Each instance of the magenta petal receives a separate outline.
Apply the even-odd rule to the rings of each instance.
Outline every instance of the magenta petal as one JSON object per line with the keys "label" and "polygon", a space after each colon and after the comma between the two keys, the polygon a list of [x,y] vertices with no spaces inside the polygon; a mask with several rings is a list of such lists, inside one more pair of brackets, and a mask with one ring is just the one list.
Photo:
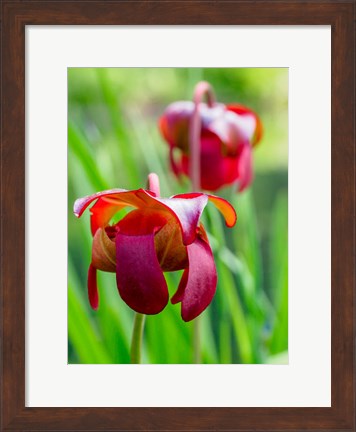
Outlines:
{"label": "magenta petal", "polygon": [[[204,241],[201,238],[197,237],[193,244],[187,246],[189,262],[188,276],[183,275],[181,282],[177,292],[173,298],[177,296],[175,300],[182,298],[182,309],[181,314],[184,321],[188,322],[195,318],[203,312],[211,302],[215,294],[217,282],[217,275],[213,255],[210,246]],[[187,279],[183,297],[182,292],[185,279]]]}
{"label": "magenta petal", "polygon": [[174,148],[175,149],[173,145],[170,145],[169,152],[169,158],[171,167],[176,177],[178,177],[181,175],[182,171],[181,162],[178,163],[175,158],[174,152]]}
{"label": "magenta petal", "polygon": [[137,312],[144,314],[156,314],[162,311],[166,305],[169,297],[167,285],[156,254],[154,243],[154,233],[146,235],[126,235],[119,232],[116,237],[116,260],[117,264],[116,271],[117,284],[120,295],[127,305]]}
{"label": "magenta petal", "polygon": [[200,193],[194,193],[192,194],[183,194],[178,197],[172,197],[168,199],[160,198],[162,199],[156,199],[171,209],[178,219],[182,228],[183,245],[188,245],[192,243],[196,236],[196,232],[200,219],[202,213],[208,201],[207,195]]}
{"label": "magenta petal", "polygon": [[184,271],[177,290],[175,294],[173,295],[171,299],[171,303],[174,304],[181,302],[183,298],[185,290],[188,280],[189,271],[190,270],[186,269]]}
{"label": "magenta petal", "polygon": [[245,188],[249,186],[253,179],[252,160],[252,150],[250,144],[245,144],[238,161],[239,183],[239,191],[242,192]]}
{"label": "magenta petal", "polygon": [[90,304],[92,308],[92,309],[97,310],[99,305],[99,298],[98,294],[96,268],[91,265],[89,266],[88,275],[88,295]]}
{"label": "magenta petal", "polygon": [[74,209],[73,207],[74,214],[78,217],[80,217],[88,206],[95,200],[96,200],[101,197],[113,195],[120,194],[123,192],[128,192],[127,190],[121,189],[110,189],[112,190],[107,190],[96,193],[92,195],[77,199],[74,204]]}

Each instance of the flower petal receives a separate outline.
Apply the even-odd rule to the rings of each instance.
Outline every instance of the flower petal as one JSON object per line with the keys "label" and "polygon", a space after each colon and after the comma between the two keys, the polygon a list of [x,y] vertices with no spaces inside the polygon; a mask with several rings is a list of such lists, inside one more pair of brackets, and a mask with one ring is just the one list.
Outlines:
{"label": "flower petal", "polygon": [[97,230],[104,227],[109,223],[111,218],[119,211],[127,206],[127,204],[120,204],[119,201],[109,197],[103,197],[98,199],[96,203],[91,207],[90,211],[91,215],[90,219],[91,229],[92,235],[94,236]]}
{"label": "flower petal", "polygon": [[97,310],[99,305],[99,300],[97,284],[97,279],[96,274],[97,270],[94,266],[90,265],[89,267],[88,274],[88,294],[89,300],[91,307],[95,310]]}
{"label": "flower petal", "polygon": [[156,199],[171,209],[178,219],[182,229],[182,236],[184,245],[192,244],[196,236],[196,232],[200,219],[202,213],[208,201],[207,195],[200,193],[192,194],[183,194],[174,196],[168,199]]}
{"label": "flower petal", "polygon": [[116,272],[117,284],[120,295],[127,305],[137,312],[144,314],[156,314],[162,311],[166,305],[169,297],[167,285],[158,261],[155,249],[154,240],[154,232],[144,235],[126,235],[119,232],[116,237],[116,257],[117,263]]}
{"label": "flower petal", "polygon": [[181,198],[179,199],[193,199],[202,195],[206,196],[208,200],[212,202],[221,213],[223,216],[228,227],[233,227],[237,221],[237,217],[236,212],[233,206],[226,200],[220,197],[214,195],[197,193],[189,193],[185,194],[179,194],[171,197],[175,199]]}
{"label": "flower petal", "polygon": [[248,119],[248,118],[253,119],[253,122],[251,122],[251,127],[253,131],[251,135],[253,136],[252,141],[252,145],[256,145],[261,139],[263,131],[263,128],[262,123],[258,115],[253,111],[246,107],[242,105],[236,104],[226,106],[228,110],[235,113]]}
{"label": "flower petal", "polygon": [[[152,192],[141,189],[129,191],[118,189],[100,192],[91,196],[79,199],[75,202],[74,209],[76,216],[80,217],[83,212],[91,202],[98,198],[98,202],[92,207],[95,217],[95,221],[92,228],[96,231],[100,227],[105,226],[116,212],[127,205],[141,209],[146,209],[155,210],[174,217],[181,226],[184,246],[194,241],[196,234],[196,229],[199,223],[200,217],[204,209],[208,199],[205,194],[198,193],[193,196],[190,194],[180,196],[180,198],[189,198],[189,202],[185,199],[178,199],[178,197],[166,198],[156,198]],[[97,213],[96,210],[102,209],[105,210],[103,216],[96,217]],[[101,200],[105,200],[103,204]]]}
{"label": "flower petal", "polygon": [[233,206],[226,200],[217,196],[212,195],[208,195],[208,198],[222,214],[225,220],[226,225],[229,227],[233,227],[235,224],[237,220],[237,215],[235,210]]}
{"label": "flower petal", "polygon": [[249,186],[253,179],[252,160],[252,149],[250,145],[245,145],[241,153],[238,161],[239,181],[239,191],[242,192],[245,188]]}
{"label": "flower petal", "polygon": [[92,252],[92,265],[98,270],[109,272],[116,272],[116,250],[114,241],[109,238],[104,228],[99,228],[96,232],[93,239]]}
{"label": "flower petal", "polygon": [[171,145],[170,144],[169,153],[169,159],[172,170],[176,177],[179,178],[179,177],[182,173],[182,165],[181,161],[179,162],[177,162],[175,155],[175,147]]}
{"label": "flower petal", "polygon": [[107,190],[96,193],[92,195],[77,199],[74,204],[74,209],[73,207],[74,214],[78,217],[80,217],[88,206],[95,200],[101,198],[99,197],[108,196],[112,196],[114,199],[116,194],[117,195],[117,199],[121,193],[124,192],[128,192],[127,190],[121,189],[110,189],[112,190]]}
{"label": "flower petal", "polygon": [[171,299],[171,303],[174,304],[181,302],[183,298],[185,290],[188,280],[189,270],[187,269],[185,269],[183,273],[177,290]]}
{"label": "flower petal", "polygon": [[159,121],[159,127],[163,136],[167,143],[171,146],[180,148],[183,152],[189,152],[189,120],[194,110],[194,106],[193,102],[187,101],[177,101],[168,106]]}
{"label": "flower petal", "polygon": [[[97,200],[90,210],[91,214],[91,229],[93,237],[98,228],[107,226],[113,216],[119,211],[127,206],[130,206],[138,208],[143,208],[147,205],[151,205],[157,202],[149,199],[156,195],[150,191],[145,191],[141,189],[130,191],[122,189],[113,189],[104,191],[76,200],[74,207],[74,212],[77,217],[81,216],[85,210],[93,201]],[[163,210],[167,210],[165,207]]]}
{"label": "flower petal", "polygon": [[187,246],[189,262],[189,268],[184,272],[177,291],[172,298],[172,303],[182,302],[182,309],[181,311],[182,319],[187,322],[195,318],[205,310],[211,302],[216,291],[217,279],[217,275],[213,255],[210,246],[202,238],[197,237],[193,244]]}

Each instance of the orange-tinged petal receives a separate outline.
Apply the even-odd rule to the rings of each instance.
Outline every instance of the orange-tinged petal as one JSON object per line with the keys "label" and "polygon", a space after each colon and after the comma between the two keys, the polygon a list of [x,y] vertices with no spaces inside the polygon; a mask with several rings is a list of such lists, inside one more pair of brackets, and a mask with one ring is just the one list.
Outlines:
{"label": "orange-tinged petal", "polygon": [[99,228],[96,232],[93,239],[92,254],[92,265],[97,269],[102,271],[111,272],[116,272],[116,254],[115,243],[108,236],[104,228]]}
{"label": "orange-tinged petal", "polygon": [[212,195],[208,195],[208,199],[212,202],[221,213],[224,217],[226,225],[229,227],[233,227],[235,224],[237,220],[237,215],[235,210],[233,206],[226,200],[217,196]]}
{"label": "orange-tinged petal", "polygon": [[91,230],[93,237],[99,228],[107,226],[113,216],[119,211],[127,206],[127,204],[121,204],[116,200],[112,198],[108,197],[101,197],[90,209],[91,216],[90,218]]}
{"label": "orange-tinged petal", "polygon": [[228,227],[233,227],[237,220],[237,216],[234,207],[226,200],[217,196],[208,194],[200,193],[189,193],[185,194],[181,194],[175,195],[172,198],[175,200],[179,198],[182,199],[194,199],[202,196],[206,197],[206,201],[203,207],[205,207],[207,200],[211,201],[218,209],[222,214]]}

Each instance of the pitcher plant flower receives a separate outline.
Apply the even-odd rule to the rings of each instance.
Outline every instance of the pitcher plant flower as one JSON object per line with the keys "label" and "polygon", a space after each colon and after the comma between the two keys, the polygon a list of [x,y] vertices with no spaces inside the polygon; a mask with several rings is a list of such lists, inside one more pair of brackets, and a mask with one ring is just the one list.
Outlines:
{"label": "pitcher plant flower", "polygon": [[[235,209],[225,200],[219,197],[202,193],[191,193],[176,195],[169,198],[160,198],[159,186],[151,190],[140,189],[134,190],[114,189],[104,191],[76,200],[74,210],[75,216],[80,217],[90,204],[94,203],[90,209],[90,221],[93,238],[91,262],[88,273],[88,294],[90,303],[93,309],[97,309],[99,304],[97,281],[97,270],[116,273],[117,288],[122,299],[131,309],[141,314],[156,314],[162,311],[168,303],[169,293],[163,272],[184,270],[177,290],[171,299],[172,304],[181,302],[181,316],[184,321],[190,321],[202,313],[211,302],[216,291],[217,277],[214,259],[207,235],[200,220],[203,210],[209,201],[220,210],[228,227],[232,227],[236,221]],[[131,208],[129,212],[116,223],[109,224],[115,214],[125,208]]]}
{"label": "pitcher plant flower", "polygon": [[[252,148],[260,141],[262,134],[262,124],[257,114],[245,106],[238,104],[232,104],[226,105],[215,101],[213,90],[209,83],[200,81],[195,88],[193,101],[177,101],[169,105],[159,120],[159,127],[162,135],[169,146],[170,165],[175,175],[179,177],[184,174],[190,177],[195,190],[203,189],[214,192],[223,186],[237,182],[240,192],[249,186],[253,178],[252,155]],[[207,103],[202,102],[203,95],[207,95]]]}

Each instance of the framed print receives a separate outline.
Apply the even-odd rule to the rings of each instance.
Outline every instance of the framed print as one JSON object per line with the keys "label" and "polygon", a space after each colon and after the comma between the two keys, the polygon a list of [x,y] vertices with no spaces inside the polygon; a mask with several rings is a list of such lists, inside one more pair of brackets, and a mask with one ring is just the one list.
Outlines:
{"label": "framed print", "polygon": [[[68,324],[68,364],[124,364],[134,361],[149,364],[288,364],[288,215],[287,196],[288,114],[288,68],[68,68],[68,242],[70,275],[68,282],[69,295]],[[114,252],[112,240],[108,249],[97,242],[99,236],[113,229],[123,231],[125,226],[135,214],[142,221],[141,210],[119,216],[118,221],[88,239],[92,250],[84,250],[85,237],[79,236],[78,224],[89,234],[86,211],[78,210],[80,220],[74,217],[72,209],[74,201],[80,207],[83,200],[74,194],[84,195],[115,184],[123,185],[124,189],[135,190],[138,184],[146,185],[146,177],[154,171],[162,197],[180,194],[186,198],[171,198],[173,207],[183,199],[192,205],[208,197],[208,201],[201,215],[200,230],[205,229],[209,237],[210,262],[206,262],[191,254],[191,260],[197,258],[197,286],[211,286],[211,290],[200,289],[195,302],[186,300],[176,302],[176,293],[168,300],[167,291],[172,294],[183,283],[178,270],[192,274],[194,265],[188,263],[184,254],[179,258],[179,237],[173,237],[177,243],[166,248],[169,237],[156,249],[160,264],[155,277],[165,273],[166,283],[162,280],[162,300],[159,291],[152,297],[126,295],[124,279],[129,273],[123,264],[115,266],[116,254],[107,262],[107,253]],[[193,159],[187,160],[187,134],[192,116],[193,103],[189,98],[206,97],[215,98],[215,93],[226,95],[250,94],[250,102],[260,108],[258,114],[241,102],[224,105],[216,99],[210,106],[201,101],[199,106],[208,129],[203,129],[201,145],[201,175],[192,182],[186,165],[193,165]],[[111,168],[103,162],[88,164],[90,151],[98,152],[93,158],[99,160],[106,154],[117,153],[109,144],[137,142],[136,148],[131,145],[117,159]],[[237,138],[231,135],[231,144],[226,144],[216,128],[218,123],[237,132]],[[97,146],[88,138],[91,121],[100,130],[101,138]],[[145,261],[137,258],[132,264],[129,293],[133,291],[131,282]],[[176,90],[188,86],[187,101],[173,101]],[[262,81],[271,89],[263,93],[268,110],[263,110],[263,102],[257,98]],[[220,198],[202,195],[190,199],[185,193],[200,190],[209,191]],[[113,103],[96,95],[99,89],[107,89],[105,94],[120,95]],[[141,318],[145,323],[137,328],[144,334],[130,341],[134,321],[140,323]],[[121,196],[136,205],[141,192],[125,192]],[[260,239],[267,247],[260,249],[257,245],[257,227],[260,223],[260,233],[272,233]],[[98,207],[110,197],[120,200],[118,193],[106,192],[98,201]],[[263,266],[269,259],[271,263],[265,271],[276,278],[262,282]],[[236,235],[235,243],[240,253],[227,246],[229,234]],[[215,198],[223,206],[222,221],[214,208]],[[237,149],[218,159],[221,150],[229,145]],[[254,213],[252,209],[252,183],[257,205],[263,206]],[[87,279],[88,265],[97,285],[92,293],[92,279]],[[278,220],[278,227],[262,223],[274,217]],[[151,201],[146,205],[172,204],[163,197],[163,201]],[[91,254],[92,260],[82,269],[83,257]],[[162,209],[154,216],[145,208],[142,212],[160,220]],[[275,291],[271,296],[273,307],[265,300],[273,286]],[[94,320],[99,335],[95,337],[89,320]],[[234,207],[240,215],[239,226],[235,220]],[[103,166],[105,173],[96,172],[95,167]],[[95,113],[103,112],[102,124]],[[84,342],[83,332],[93,337]],[[117,285],[110,274],[100,273],[116,273]],[[107,111],[114,122],[107,123]],[[208,121],[213,116],[220,116],[220,120]],[[205,280],[203,265],[210,276]],[[141,135],[131,136],[133,128]],[[106,301],[114,311],[106,310]],[[101,177],[107,184],[97,183]],[[80,338],[77,332],[78,327],[82,328]],[[179,228],[167,228],[167,233]],[[171,80],[173,91],[168,93]],[[234,287],[230,292],[224,285]],[[242,295],[236,296],[238,286]],[[94,182],[87,186],[88,178]],[[118,119],[124,119],[120,127]],[[255,155],[252,163],[251,150]]]}
{"label": "framed print", "polygon": [[354,2],[264,2],[257,9],[252,2],[78,2],[4,1],[2,7],[2,245],[2,331],[1,430],[355,430],[354,345],[354,38]]}

